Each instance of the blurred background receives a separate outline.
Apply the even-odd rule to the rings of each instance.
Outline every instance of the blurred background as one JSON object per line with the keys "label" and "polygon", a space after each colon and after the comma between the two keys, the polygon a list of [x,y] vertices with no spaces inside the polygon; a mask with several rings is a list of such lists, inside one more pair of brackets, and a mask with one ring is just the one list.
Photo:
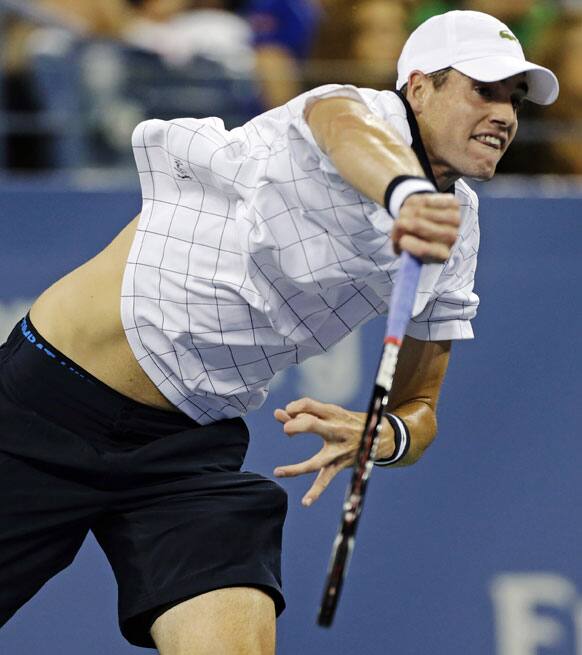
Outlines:
{"label": "blurred background", "polygon": [[547,111],[530,106],[523,112],[519,136],[498,170],[507,174],[582,174],[582,3],[578,0],[561,1],[545,0],[261,0],[0,0],[0,170],[4,175],[17,176],[59,171],[78,177],[89,170],[102,179],[133,176],[129,139],[134,125],[145,118],[221,115],[229,127],[240,124],[259,112],[282,103],[302,91],[330,81],[383,89],[394,88],[397,57],[409,32],[430,15],[454,8],[485,10],[507,23],[520,39],[528,56],[554,70],[562,82],[559,101]]}
{"label": "blurred background", "polygon": [[[482,242],[476,286],[482,302],[475,324],[476,340],[455,345],[440,405],[438,440],[416,467],[374,472],[344,595],[332,630],[317,629],[315,618],[348,473],[309,511],[299,505],[309,480],[285,480],[289,498],[283,569],[288,608],[279,621],[278,655],[582,655],[582,525],[580,519],[581,476],[582,364],[580,341],[582,272],[582,0],[472,0],[242,0],[238,2],[179,0],[0,0],[0,342],[45,287],[98,251],[140,210],[140,192],[130,147],[130,132],[142,119],[219,115],[231,128],[309,88],[332,81],[382,89],[394,88],[396,60],[408,33],[428,16],[453,8],[479,9],[500,17],[518,35],[529,57],[557,72],[562,92],[555,106],[542,110],[525,103],[517,137],[493,182],[475,185],[481,198]],[[51,582],[0,631],[1,655],[126,655],[144,652],[123,642],[116,625],[116,581],[91,535],[72,566]],[[315,438],[285,439],[271,411],[304,394],[360,411],[367,405],[383,332],[383,319],[366,326],[330,352],[276,378],[266,407],[247,419],[253,435],[246,466],[270,477],[273,466],[302,460],[318,448]]]}

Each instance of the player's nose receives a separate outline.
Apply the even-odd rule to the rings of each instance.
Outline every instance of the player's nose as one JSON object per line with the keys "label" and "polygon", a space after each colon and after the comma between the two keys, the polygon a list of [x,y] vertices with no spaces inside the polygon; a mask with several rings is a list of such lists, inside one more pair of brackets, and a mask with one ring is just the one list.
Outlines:
{"label": "player's nose", "polygon": [[490,121],[494,124],[500,127],[503,127],[510,131],[512,127],[516,125],[517,121],[516,113],[512,100],[502,101],[491,104],[490,111]]}

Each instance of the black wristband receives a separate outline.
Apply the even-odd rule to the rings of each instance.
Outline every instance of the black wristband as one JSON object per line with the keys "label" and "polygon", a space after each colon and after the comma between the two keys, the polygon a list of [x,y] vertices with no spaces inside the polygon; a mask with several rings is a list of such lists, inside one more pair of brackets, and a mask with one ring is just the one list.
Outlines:
{"label": "black wristband", "polygon": [[385,412],[384,414],[394,431],[394,435],[395,447],[394,451],[390,457],[382,459],[376,459],[374,464],[378,466],[390,466],[402,460],[407,454],[410,447],[410,434],[407,426],[403,419],[396,415]]}
{"label": "black wristband", "polygon": [[387,211],[393,218],[397,218],[400,209],[405,200],[411,195],[418,193],[435,193],[436,190],[433,184],[427,178],[407,175],[402,175],[394,178],[388,185],[384,195],[384,204]]}

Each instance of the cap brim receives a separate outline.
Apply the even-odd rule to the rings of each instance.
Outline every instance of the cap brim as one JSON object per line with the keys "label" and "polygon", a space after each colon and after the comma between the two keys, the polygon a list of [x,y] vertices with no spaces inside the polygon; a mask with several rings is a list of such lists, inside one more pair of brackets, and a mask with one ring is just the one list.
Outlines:
{"label": "cap brim", "polygon": [[529,88],[526,98],[532,102],[542,105],[552,104],[557,98],[559,93],[559,82],[553,72],[546,68],[514,57],[500,56],[492,56],[455,63],[452,67],[462,73],[476,80],[484,82],[493,82],[508,78],[520,73],[526,73]]}

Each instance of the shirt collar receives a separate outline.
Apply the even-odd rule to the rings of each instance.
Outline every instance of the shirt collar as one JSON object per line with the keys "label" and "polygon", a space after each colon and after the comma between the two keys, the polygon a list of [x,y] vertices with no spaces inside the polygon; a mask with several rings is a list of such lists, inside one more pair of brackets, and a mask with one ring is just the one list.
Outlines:
{"label": "shirt collar", "polygon": [[[403,94],[399,90],[393,91],[401,100],[406,110],[407,120],[411,131],[412,139],[412,144],[411,146],[419,161],[427,178],[438,188],[434,174],[427,155],[426,150],[422,141],[418,124],[413,111],[410,105]],[[444,193],[454,193],[455,189],[454,182]]]}

